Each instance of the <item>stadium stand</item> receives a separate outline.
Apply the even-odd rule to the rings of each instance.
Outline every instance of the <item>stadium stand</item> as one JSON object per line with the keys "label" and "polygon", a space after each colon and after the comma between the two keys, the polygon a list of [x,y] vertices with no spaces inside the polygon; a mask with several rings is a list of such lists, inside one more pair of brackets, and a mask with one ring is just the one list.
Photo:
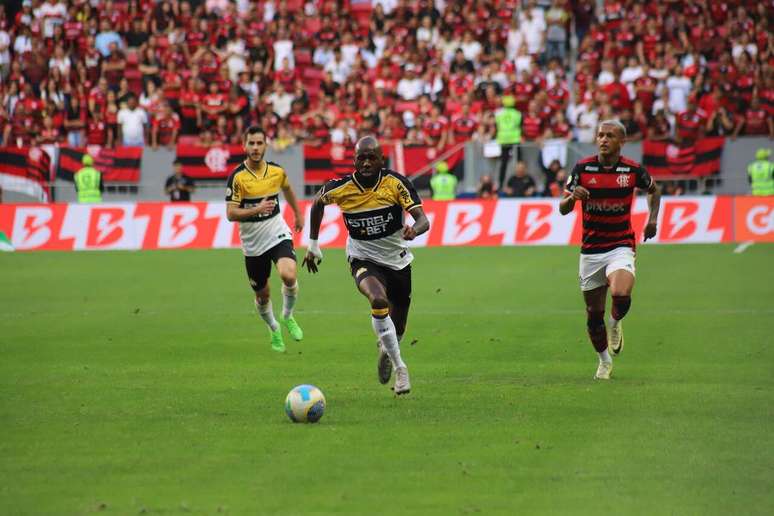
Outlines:
{"label": "stadium stand", "polygon": [[513,95],[525,118],[525,138],[557,137],[589,142],[595,121],[617,115],[626,123],[632,138],[691,140],[703,135],[774,135],[774,35],[771,30],[772,1],[596,0],[419,2],[400,0],[349,1],[147,0],[25,0],[0,6],[0,134],[2,146],[84,142],[117,145],[118,114],[131,94],[137,95],[160,141],[194,137],[206,129],[212,141],[229,141],[245,124],[261,123],[271,137],[302,142],[350,141],[374,129],[390,138],[435,145],[462,138],[489,137],[488,121],[504,94]]}

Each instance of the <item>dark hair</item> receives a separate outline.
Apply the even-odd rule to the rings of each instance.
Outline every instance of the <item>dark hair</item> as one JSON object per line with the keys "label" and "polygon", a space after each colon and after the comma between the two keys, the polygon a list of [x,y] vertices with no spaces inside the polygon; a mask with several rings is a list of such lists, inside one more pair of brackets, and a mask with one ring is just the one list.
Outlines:
{"label": "dark hair", "polygon": [[263,134],[265,139],[266,134],[263,128],[254,124],[246,129],[243,136],[243,140],[247,140],[248,136],[256,134]]}

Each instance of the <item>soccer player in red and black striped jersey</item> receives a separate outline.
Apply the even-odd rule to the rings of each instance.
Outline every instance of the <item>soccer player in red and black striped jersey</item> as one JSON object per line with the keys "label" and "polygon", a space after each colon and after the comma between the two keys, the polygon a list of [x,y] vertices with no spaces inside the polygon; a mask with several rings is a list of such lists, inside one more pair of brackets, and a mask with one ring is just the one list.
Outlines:
{"label": "soccer player in red and black striped jersey", "polygon": [[[630,308],[632,291],[635,279],[635,236],[631,224],[631,210],[635,189],[647,190],[649,217],[644,232],[644,240],[656,236],[660,196],[659,187],[640,164],[621,155],[620,151],[626,137],[625,127],[618,120],[607,120],[599,124],[596,139],[599,154],[579,160],[568,179],[564,198],[560,201],[560,214],[565,215],[573,211],[576,201],[581,201],[583,233],[579,276],[586,306],[589,337],[600,358],[595,379],[609,379],[612,371],[612,359],[608,350],[617,355],[623,347],[623,334],[621,321]],[[608,288],[612,296],[609,340],[604,318]]]}

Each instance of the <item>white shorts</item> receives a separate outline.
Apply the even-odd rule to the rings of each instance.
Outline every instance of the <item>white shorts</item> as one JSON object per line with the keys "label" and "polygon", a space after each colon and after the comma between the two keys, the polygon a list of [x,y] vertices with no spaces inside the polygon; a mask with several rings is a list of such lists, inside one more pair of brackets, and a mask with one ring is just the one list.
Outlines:
{"label": "white shorts", "polygon": [[628,270],[633,276],[635,273],[635,253],[630,247],[620,247],[608,252],[599,254],[580,254],[579,278],[581,290],[586,291],[592,290],[603,286],[607,286],[607,277],[613,272],[617,270]]}

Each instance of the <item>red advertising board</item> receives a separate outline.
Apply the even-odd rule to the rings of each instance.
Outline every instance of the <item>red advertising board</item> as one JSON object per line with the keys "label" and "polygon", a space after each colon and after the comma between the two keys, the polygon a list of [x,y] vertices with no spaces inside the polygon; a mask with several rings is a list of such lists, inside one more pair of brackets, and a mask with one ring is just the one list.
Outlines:
{"label": "red advertising board", "polygon": [[[225,204],[221,202],[198,203],[126,203],[91,205],[69,204],[36,204],[0,205],[0,230],[6,234],[16,250],[77,250],[211,248],[231,248],[239,246],[238,226],[225,218]],[[431,223],[430,231],[411,242],[415,246],[579,245],[581,237],[581,221],[577,210],[566,216],[559,215],[557,199],[460,200],[449,202],[426,201],[424,207]],[[674,197],[663,199],[659,219],[659,231],[654,243],[701,243],[728,242],[734,240],[733,214],[735,209],[737,240],[774,241],[774,205],[771,199],[716,197]],[[338,208],[330,205],[326,210],[319,238],[322,246],[342,247],[346,240],[346,231]],[[632,211],[634,229],[640,235],[647,219],[647,206],[645,198],[637,198]],[[282,214],[289,222],[293,218],[289,206],[282,204]],[[306,245],[307,233],[295,235],[296,245]],[[306,201],[301,204],[308,213],[310,202]]]}

